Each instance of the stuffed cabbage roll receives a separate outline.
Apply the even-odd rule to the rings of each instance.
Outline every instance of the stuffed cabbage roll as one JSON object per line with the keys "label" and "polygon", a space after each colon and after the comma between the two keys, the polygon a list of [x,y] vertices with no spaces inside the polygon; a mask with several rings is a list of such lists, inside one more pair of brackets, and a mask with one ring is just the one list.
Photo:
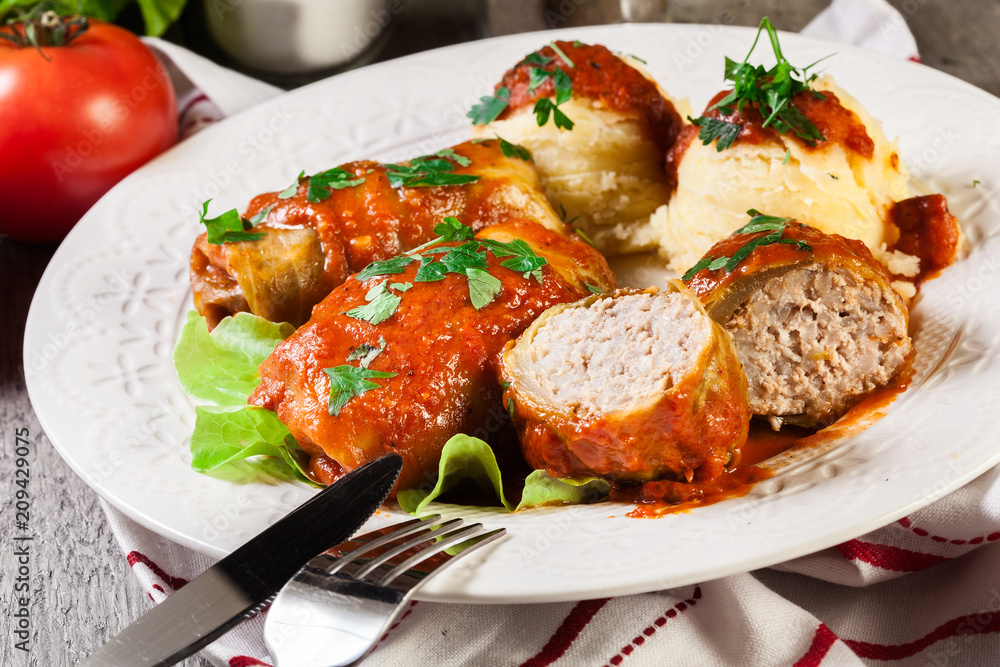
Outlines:
{"label": "stuffed cabbage roll", "polygon": [[325,483],[389,451],[403,455],[404,465],[397,489],[418,487],[423,481],[433,484],[441,449],[451,436],[464,432],[490,441],[509,423],[496,373],[501,349],[547,308],[614,287],[615,278],[602,255],[575,235],[545,228],[535,222],[521,219],[491,225],[476,235],[453,220],[438,226],[441,241],[399,258],[374,263],[336,288],[315,308],[312,318],[279,346],[260,367],[261,383],[248,402],[274,411],[312,458],[312,474]]}
{"label": "stuffed cabbage roll", "polygon": [[270,320],[300,325],[308,319],[314,305],[348,277],[370,263],[395,256],[434,238],[433,228],[446,216],[457,216],[476,231],[511,217],[528,218],[553,229],[563,227],[545,195],[529,154],[507,142],[493,139],[466,143],[397,165],[366,161],[354,162],[309,177],[301,176],[286,190],[256,196],[245,212],[244,219],[257,222],[249,231],[260,239],[210,244],[208,234],[199,235],[191,254],[190,273],[196,307],[213,328],[223,317],[245,310]]}

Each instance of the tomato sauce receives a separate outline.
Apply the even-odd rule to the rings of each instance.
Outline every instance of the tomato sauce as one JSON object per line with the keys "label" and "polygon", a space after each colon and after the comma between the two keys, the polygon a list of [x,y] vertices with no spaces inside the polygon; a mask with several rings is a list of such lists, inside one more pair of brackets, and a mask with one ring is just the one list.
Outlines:
{"label": "tomato sauce", "polygon": [[915,281],[917,285],[934,276],[956,260],[961,243],[961,230],[957,220],[949,211],[946,198],[941,193],[924,196],[914,197],[895,203],[889,211],[888,220],[899,230],[900,236],[890,249],[920,257],[920,272]]}
{"label": "tomato sauce", "polygon": [[809,450],[855,436],[886,415],[889,406],[908,386],[912,378],[912,366],[908,367],[894,382],[873,392],[854,406],[834,424],[817,431],[787,425],[775,433],[764,420],[757,418],[752,422],[748,441],[733,455],[737,465],[711,481],[686,484],[668,481],[646,483],[639,486],[613,488],[610,500],[637,503],[637,507],[625,516],[633,518],[656,518],[747,495],[756,483],[774,476],[776,470],[760,464],[784,452]]}

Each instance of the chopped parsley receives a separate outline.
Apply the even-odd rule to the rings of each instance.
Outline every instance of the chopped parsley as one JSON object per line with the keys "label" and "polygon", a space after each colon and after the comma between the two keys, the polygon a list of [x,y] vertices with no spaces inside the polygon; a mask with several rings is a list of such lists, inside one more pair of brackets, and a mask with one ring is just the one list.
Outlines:
{"label": "chopped parsley", "polygon": [[330,368],[323,369],[330,379],[329,414],[336,417],[351,398],[362,395],[368,391],[383,387],[372,379],[383,379],[395,377],[398,373],[375,371],[365,368],[345,364]]}
{"label": "chopped parsley", "polygon": [[392,188],[407,187],[430,187],[467,184],[479,180],[480,176],[469,174],[454,174],[455,166],[464,167],[471,164],[471,160],[457,153],[451,147],[429,155],[414,158],[408,165],[386,164],[386,175]]}
{"label": "chopped parsley", "polygon": [[[825,138],[818,128],[800,111],[792,105],[792,100],[799,92],[810,91],[816,98],[825,99],[822,94],[812,89],[809,84],[816,79],[817,75],[808,73],[818,62],[801,69],[792,66],[782,53],[776,29],[765,16],[761,21],[757,36],[748,54],[741,64],[726,57],[724,79],[733,82],[733,91],[705,111],[717,110],[727,115],[742,111],[746,105],[756,106],[764,118],[763,127],[771,126],[783,134],[794,134],[812,145]],[[703,116],[691,121],[701,128],[698,137],[706,145],[717,139],[717,150],[721,151],[731,146],[742,127],[742,123],[732,123]],[[776,65],[770,69],[747,63],[761,36],[766,31],[777,61]]]}
{"label": "chopped parsley", "polygon": [[791,157],[791,154],[790,149],[786,149],[786,152],[782,162],[783,165],[788,165],[790,161]]}
{"label": "chopped parsley", "polygon": [[[449,273],[464,274],[468,282],[471,304],[478,310],[492,302],[502,289],[502,282],[489,273],[488,252],[501,259],[500,266],[522,274],[526,278],[530,277],[542,284],[542,268],[548,261],[537,254],[529,244],[520,239],[504,242],[487,239],[475,239],[473,230],[453,217],[447,217],[434,228],[437,237],[399,257],[371,263],[355,276],[360,282],[376,276],[399,274],[412,262],[420,262],[413,282],[433,282],[441,280]],[[390,317],[400,302],[400,295],[392,294],[383,283],[370,290],[366,296],[367,304],[355,308],[345,314],[376,324]],[[412,287],[412,283],[392,283],[389,287],[403,293]],[[460,243],[455,246],[435,247],[442,243]]]}
{"label": "chopped parsley", "polygon": [[357,280],[363,281],[376,276],[395,274],[402,273],[407,265],[416,259],[408,255],[401,255],[387,260],[376,261],[371,263],[355,276]]}
{"label": "chopped parsley", "polygon": [[794,219],[765,215],[754,209],[751,209],[746,213],[752,217],[749,223],[734,232],[734,234],[753,234],[763,232],[769,233],[751,240],[738,249],[732,256],[706,257],[702,258],[682,276],[682,280],[686,281],[690,280],[699,272],[706,269],[713,271],[724,269],[727,273],[731,272],[748,256],[757,248],[776,243],[795,245],[801,251],[812,252],[811,246],[800,240],[782,238],[783,232]]}
{"label": "chopped parsley", "polygon": [[[575,123],[558,107],[572,98],[572,82],[570,77],[562,67],[555,66],[552,70],[544,69],[554,63],[556,59],[534,52],[525,57],[518,66],[530,65],[528,88],[529,95],[551,78],[555,92],[555,101],[547,97],[537,100],[532,110],[539,126],[544,126],[551,117],[556,128],[571,130]],[[509,106],[510,92],[508,88],[501,86],[493,96],[479,98],[481,103],[476,105],[466,114],[475,125],[484,125],[492,122]],[[564,63],[570,68],[574,68],[575,64],[558,46],[555,42],[550,42],[550,46]]]}
{"label": "chopped parsley", "polygon": [[551,41],[549,45],[559,56],[570,68],[574,68],[576,66],[573,62],[558,46],[555,41]]}
{"label": "chopped parsley", "polygon": [[510,92],[508,88],[500,86],[493,95],[480,98],[480,104],[474,105],[466,115],[471,119],[474,125],[485,125],[494,121],[507,107],[509,103]]}
{"label": "chopped parsley", "polygon": [[200,223],[206,226],[206,236],[208,243],[219,245],[229,242],[250,241],[258,240],[264,237],[264,233],[253,233],[248,231],[265,219],[273,207],[268,207],[249,219],[240,216],[236,209],[232,209],[215,218],[206,218],[211,199],[203,203],[203,209],[200,215]]}
{"label": "chopped parsley", "polygon": [[598,294],[603,293],[603,290],[599,287],[586,282],[584,282],[584,286],[593,294]]}
{"label": "chopped parsley", "polygon": [[550,76],[553,81],[555,92],[555,102],[547,97],[537,100],[533,109],[538,126],[544,126],[551,115],[555,127],[571,131],[575,124],[558,107],[572,98],[572,82],[568,74],[562,69],[557,67],[551,74],[537,68],[531,72],[539,71],[548,75],[545,80]]}
{"label": "chopped parsley", "polygon": [[523,146],[509,142],[501,138],[500,139],[500,147],[502,152],[506,157],[513,158],[518,158],[527,161],[532,161],[532,156],[529,150]]}
{"label": "chopped parsley", "polygon": [[329,198],[334,190],[338,190],[359,185],[365,182],[365,176],[358,177],[343,169],[337,167],[308,177],[307,201],[311,203],[319,203]]}
{"label": "chopped parsley", "polygon": [[278,199],[287,199],[292,197],[296,194],[301,181],[305,175],[305,171],[302,170],[291,185],[282,192],[278,194]]}
{"label": "chopped parsley", "polygon": [[488,271],[478,268],[467,268],[465,272],[468,281],[470,298],[473,306],[477,311],[492,302],[501,290],[502,284],[499,279],[491,275]]}
{"label": "chopped parsley", "polygon": [[981,182],[980,180],[976,179],[974,180],[973,181],[973,188],[976,188]]}
{"label": "chopped parsley", "polygon": [[[383,282],[369,290],[365,297],[367,303],[345,312],[347,316],[357,319],[368,321],[371,325],[376,325],[392,316],[401,302],[401,297],[389,291],[387,284]],[[394,283],[390,286],[404,293],[413,286],[409,283]]]}
{"label": "chopped parsley", "polygon": [[705,116],[693,119],[689,115],[688,120],[693,124],[701,128],[698,136],[703,142],[703,144],[707,144],[716,139],[718,140],[716,145],[718,152],[730,148],[742,129],[744,125],[729,122]]}

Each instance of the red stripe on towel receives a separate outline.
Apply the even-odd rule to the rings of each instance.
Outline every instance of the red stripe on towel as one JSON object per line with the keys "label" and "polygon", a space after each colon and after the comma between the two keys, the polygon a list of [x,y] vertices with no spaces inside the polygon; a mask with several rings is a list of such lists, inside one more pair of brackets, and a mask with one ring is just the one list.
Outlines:
{"label": "red stripe on towel", "polygon": [[617,654],[611,657],[604,667],[612,666],[616,667],[622,663],[625,657],[631,655],[637,648],[645,643],[647,637],[651,637],[657,629],[664,626],[668,620],[676,617],[680,613],[695,606],[702,596],[701,587],[696,585],[692,598],[676,604],[662,615],[656,619],[627,645],[620,650]]}
{"label": "red stripe on towel", "polygon": [[577,603],[562,622],[548,641],[536,655],[523,663],[521,667],[544,667],[559,659],[570,647],[580,633],[592,619],[597,612],[608,602],[610,598],[586,600]]}
{"label": "red stripe on towel", "polygon": [[951,560],[951,558],[919,552],[912,551],[896,547],[863,542],[855,539],[841,544],[836,547],[843,557],[849,560],[858,560],[883,569],[899,572],[914,572],[924,570],[935,565]]}
{"label": "red stripe on towel", "polygon": [[818,667],[838,638],[825,624],[821,623],[817,629],[811,644],[807,651],[799,660],[794,663],[794,667]]}
{"label": "red stripe on towel", "polygon": [[898,660],[912,656],[922,651],[940,640],[956,636],[986,634],[1000,631],[1000,610],[957,617],[939,626],[931,632],[912,642],[896,645],[885,645],[860,641],[841,639],[859,657],[880,660]]}
{"label": "red stripe on towel", "polygon": [[178,590],[188,583],[188,580],[180,577],[174,577],[169,575],[145,555],[136,551],[130,551],[126,557],[130,567],[134,567],[137,563],[141,563],[147,566],[153,573],[174,590]]}

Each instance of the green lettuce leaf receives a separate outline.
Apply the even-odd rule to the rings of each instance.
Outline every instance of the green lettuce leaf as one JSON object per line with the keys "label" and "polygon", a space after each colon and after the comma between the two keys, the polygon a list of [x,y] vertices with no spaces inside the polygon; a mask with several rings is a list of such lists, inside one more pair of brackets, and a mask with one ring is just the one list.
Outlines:
{"label": "green lettuce leaf", "polygon": [[174,350],[174,363],[181,386],[191,397],[225,406],[244,405],[248,397],[259,382],[257,367],[268,357],[279,342],[291,335],[295,328],[286,323],[276,324],[248,313],[241,313],[224,319],[210,334],[205,319],[192,311],[182,329]]}
{"label": "green lettuce leaf", "polygon": [[225,318],[210,334],[205,319],[192,311],[182,329],[174,350],[174,364],[182,387],[193,398],[214,402],[216,406],[196,406],[196,422],[190,441],[193,469],[200,472],[211,472],[218,476],[256,477],[262,474],[287,480],[298,480],[316,486],[305,474],[308,456],[273,411],[246,404],[247,398],[259,382],[257,367],[273,350],[275,346],[295,330],[290,324],[276,324],[247,313]]}
{"label": "green lettuce leaf", "polygon": [[432,489],[418,489],[402,490],[397,493],[397,501],[403,510],[414,515],[420,515],[432,501],[465,480],[470,481],[485,491],[492,491],[507,510],[511,512],[540,505],[578,504],[602,500],[608,494],[609,484],[603,479],[592,477],[561,480],[550,476],[547,472],[539,470],[533,472],[525,479],[525,486],[520,503],[515,508],[504,495],[500,471],[493,451],[485,441],[465,434],[458,434],[447,441],[442,451],[437,482]]}
{"label": "green lettuce leaf", "polygon": [[281,478],[299,480],[318,487],[304,472],[309,457],[298,445],[295,439],[273,411],[253,406],[232,407],[200,406],[196,408],[196,423],[191,437],[192,469],[201,472],[209,472],[254,457],[272,457],[284,461],[285,466],[275,466],[273,461],[265,459],[247,462],[261,464],[260,470]]}
{"label": "green lettuce leaf", "polygon": [[535,470],[526,478],[521,500],[516,509],[547,505],[584,504],[601,501],[606,498],[610,489],[610,484],[606,480],[596,477],[555,478],[543,470]]}

